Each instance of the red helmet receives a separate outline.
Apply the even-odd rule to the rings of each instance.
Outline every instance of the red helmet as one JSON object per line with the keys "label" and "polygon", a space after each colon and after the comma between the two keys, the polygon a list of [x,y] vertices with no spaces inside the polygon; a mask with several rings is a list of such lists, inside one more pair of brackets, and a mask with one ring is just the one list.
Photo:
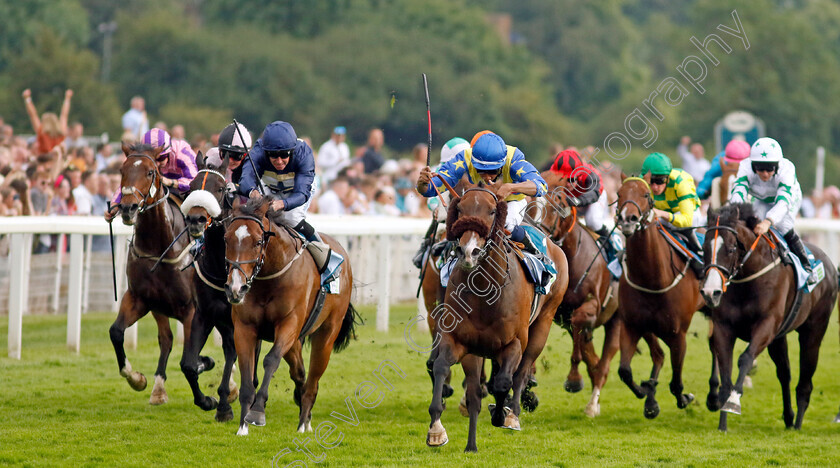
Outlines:
{"label": "red helmet", "polygon": [[574,150],[564,150],[557,155],[553,164],[550,169],[551,171],[560,175],[565,178],[569,178],[573,177],[573,172],[576,177],[580,172],[575,173],[575,170],[584,166],[585,164],[581,159],[579,153]]}

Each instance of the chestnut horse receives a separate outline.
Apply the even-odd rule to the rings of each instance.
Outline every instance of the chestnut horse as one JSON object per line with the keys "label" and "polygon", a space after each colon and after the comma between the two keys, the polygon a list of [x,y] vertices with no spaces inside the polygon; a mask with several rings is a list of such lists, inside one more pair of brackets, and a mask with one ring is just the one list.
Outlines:
{"label": "chestnut horse", "polygon": [[[677,254],[659,231],[664,228],[655,218],[653,200],[648,182],[643,178],[622,176],[622,184],[618,192],[617,223],[627,239],[623,272],[619,287],[618,316],[622,323],[619,377],[639,399],[645,398],[644,415],[651,420],[659,414],[659,406],[655,398],[658,375],[664,361],[664,355],[656,340],[661,338],[669,347],[673,375],[669,389],[675,397],[679,408],[685,408],[695,397],[691,394],[683,394],[682,369],[686,346],[685,337],[694,313],[704,306],[697,277],[684,258]],[[650,347],[653,367],[649,380],[638,385],[634,382],[630,364],[640,338],[645,338]]]}
{"label": "chestnut horse", "polygon": [[[441,421],[443,385],[452,365],[460,362],[466,375],[466,395],[470,421],[468,440],[465,451],[476,451],[477,421],[481,403],[480,374],[483,358],[493,359],[498,366],[488,386],[497,401],[491,420],[493,425],[519,430],[520,399],[533,365],[545,344],[556,308],[562,300],[568,283],[566,258],[558,246],[548,243],[549,256],[554,262],[558,273],[555,281],[546,295],[537,297],[504,231],[507,203],[486,187],[480,186],[464,191],[463,196],[451,203],[447,217],[448,238],[458,241],[457,253],[459,257],[451,275],[437,325],[440,332],[439,351],[433,367],[434,389],[429,411],[431,419],[426,441],[429,446],[441,446],[449,441]],[[509,413],[503,408],[510,389],[514,391]],[[535,316],[531,317],[532,305],[536,305]]]}
{"label": "chestnut horse", "polygon": [[[267,214],[272,198],[251,199],[247,205],[235,209],[225,232],[226,262],[230,266],[225,288],[228,299],[232,306],[235,345],[240,367],[241,379],[240,399],[241,411],[238,435],[248,435],[248,425],[265,426],[265,406],[272,377],[283,357],[289,364],[291,377],[295,384],[294,399],[300,408],[298,432],[311,431],[311,411],[317,395],[319,381],[326,369],[332,352],[344,350],[355,333],[355,321],[357,314],[350,301],[352,289],[352,272],[345,249],[329,236],[321,234],[324,242],[345,258],[338,279],[339,294],[326,294],[321,313],[308,329],[304,330],[321,288],[319,270],[300,236],[289,228],[270,221]],[[255,347],[259,339],[274,343],[264,359],[264,377],[258,393],[252,380],[255,366]],[[311,345],[309,373],[307,378],[301,354],[303,338],[309,338]]]}
{"label": "chestnut horse", "polygon": [[[592,234],[577,221],[577,209],[567,204],[566,179],[559,179],[553,172],[547,171],[542,174],[549,186],[549,193],[544,197],[546,202],[542,212],[541,227],[557,245],[561,247],[569,262],[569,287],[555,315],[555,321],[569,332],[573,340],[573,349],[571,357],[571,367],[564,386],[566,391],[575,393],[583,390],[583,380],[577,368],[581,360],[585,362],[592,386],[591,398],[585,409],[586,416],[594,417],[600,414],[600,393],[609,373],[610,362],[619,348],[620,322],[615,315],[618,303],[617,284],[613,282],[605,260]],[[604,326],[605,336],[601,359],[596,353],[592,342],[594,329]],[[573,287],[581,282],[576,292]]]}
{"label": "chestnut horse", "polygon": [[[718,357],[721,377],[720,400],[722,405],[718,429],[725,432],[727,428],[727,412],[741,414],[740,398],[743,393],[743,382],[755,359],[766,347],[775,365],[782,390],[783,418],[786,427],[800,429],[813,387],[812,377],[816,369],[820,348],[838,293],[837,271],[825,253],[815,246],[808,244],[815,258],[823,262],[825,277],[810,293],[802,292],[801,305],[797,311],[790,312],[797,292],[796,275],[792,267],[780,264],[780,253],[770,232],[758,239],[753,230],[758,221],[750,204],[728,205],[709,216],[707,234],[704,245],[704,255],[706,276],[702,284],[702,295],[712,308],[714,353]],[[797,410],[795,422],[791,402],[790,386],[791,376],[786,334],[797,330],[799,340],[800,376],[796,390]],[[738,360],[738,377],[733,387],[731,378],[734,342],[738,338],[750,343]]]}
{"label": "chestnut horse", "polygon": [[[192,321],[195,308],[195,292],[192,281],[192,272],[182,271],[191,261],[188,250],[188,240],[179,239],[166,254],[155,271],[151,270],[178,234],[184,230],[184,219],[176,203],[169,199],[169,191],[163,185],[156,161],[163,148],[139,144],[130,146],[123,144],[122,149],[127,158],[121,168],[121,200],[118,206],[124,224],[134,226],[134,235],[130,244],[126,269],[128,288],[122,297],[117,318],[110,328],[110,337],[116,353],[119,371],[133,389],[143,391],[147,384],[145,376],[132,368],[126,357],[124,349],[124,330],[151,311],[157,323],[160,354],[150,404],[165,404],[169,399],[164,387],[166,368],[173,341],[169,318],[175,318],[184,324],[185,343],[189,342]],[[201,372],[214,366],[211,358],[202,357],[196,371]]]}

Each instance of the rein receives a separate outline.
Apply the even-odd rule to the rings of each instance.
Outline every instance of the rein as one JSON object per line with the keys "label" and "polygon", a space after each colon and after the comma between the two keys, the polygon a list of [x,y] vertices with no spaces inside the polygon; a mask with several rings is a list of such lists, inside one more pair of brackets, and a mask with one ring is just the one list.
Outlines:
{"label": "rein", "polygon": [[[266,230],[261,220],[253,216],[245,215],[230,218],[231,222],[239,219],[256,222],[260,227],[263,233],[261,241],[259,242],[260,250],[259,256],[251,260],[237,261],[231,260],[225,257],[225,262],[241,273],[246,279],[245,285],[249,288],[254,280],[265,280],[277,278],[287,272],[294,263],[302,254],[306,246],[306,242],[302,242],[294,257],[279,271],[266,276],[257,276],[264,265],[266,247],[271,237],[277,235],[271,230]],[[250,277],[247,276],[241,266],[244,264],[252,264],[256,264]]]}
{"label": "rein", "polygon": [[[154,170],[152,174],[152,182],[147,193],[142,192],[137,188],[131,185],[131,189],[143,195],[141,202],[138,208],[138,215],[162,203],[169,195],[169,191],[168,187],[163,186],[163,196],[156,200],[154,198],[158,191],[158,184],[160,180],[160,174],[157,168],[157,164],[153,158],[143,153],[133,153],[135,154],[128,155],[126,159],[134,157],[143,157],[149,160],[153,163]],[[147,206],[147,200],[151,197],[152,199],[152,204]]]}
{"label": "rein", "polygon": [[644,183],[648,190],[645,194],[645,197],[648,201],[648,208],[644,211],[640,205],[633,200],[629,199],[620,205],[617,210],[618,215],[619,217],[626,205],[631,204],[637,208],[640,214],[639,222],[634,223],[638,225],[638,230],[644,230],[653,219],[654,212],[653,214],[654,205],[653,200],[650,194],[651,190],[647,181],[639,177],[629,177],[624,180],[624,184],[630,181],[640,181]]}
{"label": "rein", "polygon": [[770,271],[781,263],[781,256],[777,256],[776,259],[757,272],[743,278],[735,278],[749,259],[762,238],[767,241],[772,250],[776,250],[776,245],[767,234],[763,234],[755,239],[751,246],[747,251],[742,261],[731,270],[717,263],[717,253],[718,231],[723,230],[730,231],[736,236],[736,240],[743,249],[744,246],[737,237],[737,231],[733,228],[729,226],[719,226],[719,218],[715,226],[708,228],[707,233],[711,230],[715,232],[712,254],[711,263],[704,268],[704,277],[711,270],[717,270],[724,279],[722,290],[726,293],[727,286],[731,283],[739,284],[749,282],[762,276]]}

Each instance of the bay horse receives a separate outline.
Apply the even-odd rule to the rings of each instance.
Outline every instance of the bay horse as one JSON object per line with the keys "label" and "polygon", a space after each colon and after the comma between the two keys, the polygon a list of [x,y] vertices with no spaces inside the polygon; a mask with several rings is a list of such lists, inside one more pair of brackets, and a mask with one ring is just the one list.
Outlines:
{"label": "bay horse", "polygon": [[[121,168],[121,200],[118,206],[124,224],[134,226],[134,234],[129,247],[126,269],[128,288],[122,297],[118,314],[109,331],[115,351],[120,374],[134,390],[143,391],[148,383],[143,374],[133,369],[126,357],[124,349],[124,330],[151,311],[157,324],[160,355],[150,402],[154,405],[166,403],[169,399],[164,386],[166,378],[166,365],[174,341],[168,318],[175,318],[184,324],[185,343],[189,341],[195,306],[195,293],[191,272],[181,270],[190,264],[187,239],[179,239],[161,260],[165,250],[184,229],[184,219],[176,203],[170,199],[168,190],[163,185],[156,161],[163,148],[140,144],[128,145],[123,142],[122,150],[127,157]],[[212,359],[202,356],[196,372],[208,371],[213,365]],[[152,272],[152,267],[160,260],[159,268]]]}
{"label": "bay horse", "polygon": [[[568,260],[569,268],[569,286],[553,320],[569,332],[573,340],[573,349],[571,357],[571,367],[564,386],[566,391],[574,393],[583,390],[583,381],[578,369],[581,359],[585,362],[592,386],[591,398],[585,409],[586,416],[594,417],[600,414],[600,393],[606,381],[612,359],[618,350],[621,331],[620,322],[615,314],[618,304],[617,283],[613,282],[605,258],[601,255],[598,243],[588,229],[577,222],[577,209],[568,204],[566,187],[567,179],[559,178],[554,172],[546,171],[541,174],[548,184],[549,192],[544,198],[546,202],[542,210],[540,225],[554,243],[561,247]],[[600,360],[592,343],[594,329],[604,326],[605,336]],[[579,289],[574,287],[580,282]]]}
{"label": "bay horse", "polygon": [[[207,164],[200,155],[197,159],[198,171],[190,186],[190,194],[182,206],[185,216],[188,233],[194,239],[203,238],[204,242],[193,263],[194,271],[192,280],[196,293],[196,310],[192,321],[190,337],[186,342],[180,366],[187,378],[194,396],[194,403],[205,411],[216,409],[215,420],[221,423],[233,419],[231,404],[238,395],[238,389],[231,376],[236,357],[233,323],[231,317],[231,307],[224,290],[227,273],[225,260],[224,221],[232,209],[232,196],[226,191],[228,159],[224,159],[219,167]],[[214,327],[218,330],[221,336],[225,362],[222,378],[218,390],[219,399],[204,395],[198,382],[199,354]],[[255,356],[259,356],[259,343]]]}
{"label": "bay horse", "polygon": [[[469,413],[469,435],[465,451],[476,451],[477,421],[481,403],[480,376],[483,358],[493,359],[497,366],[488,386],[497,401],[491,419],[493,425],[519,430],[520,398],[531,372],[531,367],[544,347],[555,311],[561,300],[568,284],[566,258],[558,246],[548,243],[548,252],[557,269],[557,277],[546,295],[537,297],[503,229],[508,205],[486,186],[479,184],[451,202],[447,219],[448,239],[457,241],[458,260],[451,274],[438,324],[440,335],[438,354],[433,364],[434,388],[429,411],[431,419],[426,441],[428,446],[441,446],[449,441],[441,421],[443,385],[452,365],[460,362],[466,375],[467,408]],[[509,413],[503,408],[510,389],[514,391]],[[536,315],[531,317],[533,305]]]}
{"label": "bay horse", "polygon": [[[352,272],[347,253],[341,245],[329,236],[321,234],[323,241],[345,258],[338,279],[339,294],[326,294],[321,314],[309,325],[308,320],[321,288],[319,272],[313,259],[306,251],[305,241],[287,226],[269,221],[271,197],[253,198],[245,205],[235,209],[225,232],[225,260],[229,267],[225,289],[228,300],[231,304],[235,346],[240,366],[241,386],[239,397],[241,408],[239,435],[248,435],[248,425],[265,426],[265,408],[270,382],[283,357],[289,364],[291,377],[295,384],[294,401],[300,407],[298,432],[311,432],[311,411],[317,395],[319,381],[326,369],[332,352],[344,350],[355,333],[356,312],[350,301],[352,289]],[[252,379],[256,365],[255,348],[259,339],[273,343],[264,360],[264,377],[258,392]],[[304,338],[309,339],[311,344],[309,374],[307,378],[301,352]]]}
{"label": "bay horse", "polygon": [[[622,275],[619,286],[619,301],[617,313],[622,325],[620,344],[621,355],[619,373],[621,379],[639,399],[646,398],[644,412],[645,418],[652,419],[659,415],[659,405],[655,398],[658,375],[664,362],[664,354],[656,339],[662,339],[669,348],[672,371],[670,390],[675,397],[679,408],[683,409],[695,398],[691,393],[683,394],[682,370],[686,347],[685,337],[694,313],[704,307],[697,277],[684,258],[677,254],[659,231],[665,227],[654,216],[652,195],[648,180],[636,177],[627,177],[622,174],[622,184],[618,191],[617,223],[627,240]],[[649,344],[653,366],[649,380],[637,385],[632,378],[631,362],[641,337]],[[713,358],[713,378],[717,374]]]}
{"label": "bay horse", "polygon": [[[707,235],[704,244],[705,279],[702,284],[702,295],[712,309],[714,352],[719,361],[721,378],[720,396],[721,410],[718,429],[727,432],[727,412],[741,414],[740,398],[743,393],[743,382],[755,359],[766,347],[775,365],[782,390],[783,410],[782,415],[786,428],[800,429],[813,387],[812,378],[817,366],[819,351],[838,293],[837,271],[828,256],[814,245],[808,244],[815,258],[823,262],[825,277],[810,293],[802,292],[801,305],[798,311],[790,312],[797,292],[796,275],[792,267],[782,264],[774,236],[769,233],[758,238],[752,230],[760,220],[756,217],[751,204],[727,205],[709,216]],[[795,421],[791,403],[790,385],[791,377],[786,334],[794,330],[799,334],[800,376],[796,389],[797,411]],[[734,342],[737,338],[750,343],[738,360],[738,377],[733,387],[731,378]]]}

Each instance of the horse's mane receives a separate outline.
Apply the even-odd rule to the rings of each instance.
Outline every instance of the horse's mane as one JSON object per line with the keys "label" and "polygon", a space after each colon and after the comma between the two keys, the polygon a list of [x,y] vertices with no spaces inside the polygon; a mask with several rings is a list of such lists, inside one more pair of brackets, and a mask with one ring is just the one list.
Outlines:
{"label": "horse's mane", "polygon": [[708,219],[708,225],[717,224],[731,226],[735,225],[739,221],[743,221],[749,229],[753,229],[759,221],[756,215],[752,204],[748,203],[738,203],[736,204],[728,204],[717,210],[710,212]]}
{"label": "horse's mane", "polygon": [[240,214],[248,216],[253,216],[259,218],[263,217],[258,212],[263,206],[273,201],[273,197],[267,196],[254,198],[249,199],[245,205],[240,205],[239,210]]}

